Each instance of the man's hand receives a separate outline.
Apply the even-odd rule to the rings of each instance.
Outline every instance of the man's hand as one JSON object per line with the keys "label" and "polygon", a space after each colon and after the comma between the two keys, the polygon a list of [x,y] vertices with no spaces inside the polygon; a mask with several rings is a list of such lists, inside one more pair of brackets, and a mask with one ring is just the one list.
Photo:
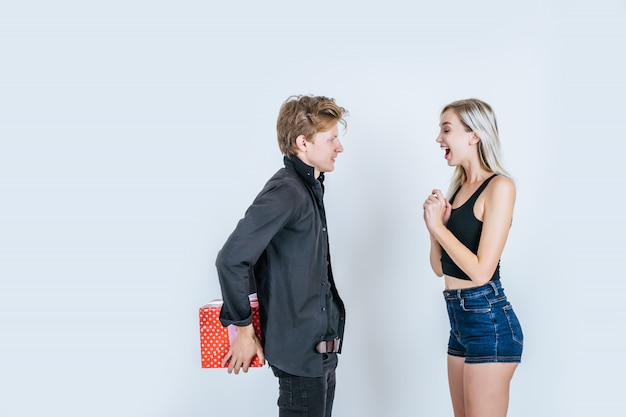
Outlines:
{"label": "man's hand", "polygon": [[262,364],[266,364],[263,350],[259,341],[254,331],[253,324],[242,327],[236,326],[236,334],[232,341],[230,349],[222,361],[222,367],[228,363],[228,374],[234,372],[238,374],[240,369],[247,373],[250,364],[257,355]]}

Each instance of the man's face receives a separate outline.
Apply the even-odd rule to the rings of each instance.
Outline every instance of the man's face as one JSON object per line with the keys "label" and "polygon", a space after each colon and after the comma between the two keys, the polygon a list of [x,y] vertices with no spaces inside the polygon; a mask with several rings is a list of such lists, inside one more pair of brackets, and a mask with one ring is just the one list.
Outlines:
{"label": "man's face", "polygon": [[326,131],[316,133],[310,140],[305,142],[304,152],[299,152],[299,157],[307,164],[315,168],[315,177],[317,178],[321,172],[330,172],[334,170],[335,160],[338,154],[343,151],[343,147],[338,137],[338,127],[336,122],[332,128]]}

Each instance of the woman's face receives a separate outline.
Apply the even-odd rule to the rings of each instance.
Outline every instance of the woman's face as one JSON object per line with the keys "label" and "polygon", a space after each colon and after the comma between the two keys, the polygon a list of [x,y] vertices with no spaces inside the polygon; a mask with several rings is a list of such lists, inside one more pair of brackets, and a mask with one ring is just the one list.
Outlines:
{"label": "woman's face", "polygon": [[455,166],[460,165],[465,161],[468,156],[473,144],[477,142],[472,131],[467,131],[457,114],[453,109],[448,109],[440,116],[440,132],[435,141],[440,144],[440,148],[445,151],[444,157],[447,161],[449,166]]}

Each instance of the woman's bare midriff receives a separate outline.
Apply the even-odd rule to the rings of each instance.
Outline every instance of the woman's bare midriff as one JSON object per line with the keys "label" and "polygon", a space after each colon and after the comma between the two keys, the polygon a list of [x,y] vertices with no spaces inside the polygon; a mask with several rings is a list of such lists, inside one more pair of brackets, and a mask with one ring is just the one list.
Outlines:
{"label": "woman's bare midriff", "polygon": [[461,289],[472,288],[480,286],[485,284],[479,284],[473,281],[469,280],[464,280],[450,276],[444,275],[445,284],[445,288],[448,290]]}

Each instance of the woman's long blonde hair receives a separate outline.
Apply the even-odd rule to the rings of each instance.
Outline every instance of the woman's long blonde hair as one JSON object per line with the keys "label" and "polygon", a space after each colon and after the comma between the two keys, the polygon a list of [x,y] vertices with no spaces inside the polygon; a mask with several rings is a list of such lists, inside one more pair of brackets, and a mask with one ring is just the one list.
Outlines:
{"label": "woman's long blonde hair", "polygon": [[[441,114],[450,109],[456,113],[467,131],[473,132],[481,139],[478,143],[478,151],[481,164],[484,168],[496,174],[502,175],[510,177],[509,173],[505,170],[501,163],[501,158],[500,143],[497,124],[495,115],[490,105],[478,99],[471,98],[462,100],[455,101],[447,105],[442,109]],[[457,166],[453,175],[448,192],[448,199],[460,187],[467,178],[465,170],[462,166]]]}

